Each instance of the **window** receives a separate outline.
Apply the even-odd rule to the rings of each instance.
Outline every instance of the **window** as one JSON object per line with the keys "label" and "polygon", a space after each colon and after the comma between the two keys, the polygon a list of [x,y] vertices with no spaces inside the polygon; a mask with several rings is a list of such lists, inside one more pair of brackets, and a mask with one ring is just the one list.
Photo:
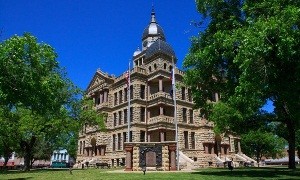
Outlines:
{"label": "window", "polygon": [[116,107],[117,103],[117,93],[114,93],[114,104]]}
{"label": "window", "polygon": [[130,107],[130,122],[133,122],[133,107]]}
{"label": "window", "polygon": [[149,72],[153,71],[152,70],[150,65],[149,68]]}
{"label": "window", "polygon": [[133,99],[133,86],[131,84],[130,89],[130,99]]}
{"label": "window", "polygon": [[121,150],[121,133],[118,133],[118,150]]}
{"label": "window", "polygon": [[192,147],[190,148],[195,149],[195,132],[191,132],[191,143]]}
{"label": "window", "polygon": [[184,141],[185,149],[188,149],[189,148],[188,139],[188,131],[184,131]]}
{"label": "window", "polygon": [[182,96],[182,100],[186,100],[185,91],[185,87],[183,87],[181,88]]}
{"label": "window", "polygon": [[80,150],[79,154],[82,154],[82,141],[80,141]]}
{"label": "window", "polygon": [[85,154],[85,141],[83,141],[83,154]]}
{"label": "window", "polygon": [[113,139],[112,144],[113,142],[113,148],[112,146],[114,152],[115,150],[115,149],[116,135],[114,133],[113,135]]}
{"label": "window", "polygon": [[128,99],[128,91],[126,87],[124,90],[124,101],[125,103]]}
{"label": "window", "polygon": [[166,69],[167,65],[168,64],[164,63],[164,69]]}
{"label": "window", "polygon": [[191,89],[188,89],[188,99],[191,103],[192,101],[192,94]]}
{"label": "window", "polygon": [[119,125],[123,124],[122,123],[122,118],[121,120],[122,116],[122,111],[120,111],[118,112],[119,118]]}
{"label": "window", "polygon": [[140,115],[140,120],[141,122],[145,122],[145,107],[141,107],[140,110],[141,110]]}
{"label": "window", "polygon": [[156,70],[157,69],[157,65],[155,63],[154,65],[154,69]]}
{"label": "window", "polygon": [[101,104],[100,103],[100,97],[98,97],[97,100],[97,105]]}
{"label": "window", "polygon": [[140,96],[141,99],[145,99],[145,85],[141,85]]}
{"label": "window", "polygon": [[187,110],[188,109],[184,108],[181,110],[183,111],[182,114],[183,122],[186,123],[187,123]]}
{"label": "window", "polygon": [[169,67],[169,71],[172,72],[172,68],[174,67],[170,66]]}
{"label": "window", "polygon": [[142,131],[141,129],[140,134],[140,142],[145,142],[145,131]]}
{"label": "window", "polygon": [[117,114],[115,113],[113,114],[114,122],[114,126],[118,125],[117,124]]}
{"label": "window", "polygon": [[127,113],[127,109],[124,109],[124,124],[127,124],[127,116],[128,118]]}
{"label": "window", "polygon": [[193,116],[193,110],[191,109],[189,110],[189,114],[190,118],[189,116],[190,122],[190,124],[193,124],[194,123]]}
{"label": "window", "polygon": [[132,131],[130,131],[129,140],[131,143],[132,141]]}
{"label": "window", "polygon": [[124,141],[125,143],[127,139],[126,138],[126,132],[123,132],[123,149],[125,148],[124,145]]}
{"label": "window", "polygon": [[120,90],[119,93],[119,104],[123,103],[122,102],[122,90]]}

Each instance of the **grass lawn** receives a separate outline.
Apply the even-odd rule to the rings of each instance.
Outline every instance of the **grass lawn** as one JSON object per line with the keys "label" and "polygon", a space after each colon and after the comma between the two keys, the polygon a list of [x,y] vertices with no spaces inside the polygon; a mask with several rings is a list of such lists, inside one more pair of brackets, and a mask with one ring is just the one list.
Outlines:
{"label": "grass lawn", "polygon": [[122,180],[124,179],[135,180],[148,179],[146,180],[154,179],[152,180],[163,179],[177,179],[181,180],[190,179],[225,180],[256,179],[286,179],[300,179],[300,168],[293,171],[282,167],[276,168],[238,168],[233,170],[232,172],[226,169],[215,169],[217,168],[209,169],[201,169],[194,172],[146,172],[146,175],[143,175],[143,172],[120,172],[120,170],[113,171],[100,169],[77,170],[73,170],[72,176],[68,170],[54,170],[50,169],[46,170],[33,170],[29,172],[11,171],[0,171],[0,179],[30,180],[39,179],[47,180],[49,179],[53,179],[57,180],[62,179],[69,179],[88,180],[95,179],[99,180],[114,179]]}

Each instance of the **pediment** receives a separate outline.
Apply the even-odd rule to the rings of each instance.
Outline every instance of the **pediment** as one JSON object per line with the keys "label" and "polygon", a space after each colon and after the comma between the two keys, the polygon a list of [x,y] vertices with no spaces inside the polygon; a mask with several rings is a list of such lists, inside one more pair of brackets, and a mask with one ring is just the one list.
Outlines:
{"label": "pediment", "polygon": [[111,75],[110,77],[109,75],[104,73],[99,70],[97,70],[89,84],[87,90],[87,92],[92,92],[97,90],[105,85],[106,87],[109,84],[113,83],[114,79]]}

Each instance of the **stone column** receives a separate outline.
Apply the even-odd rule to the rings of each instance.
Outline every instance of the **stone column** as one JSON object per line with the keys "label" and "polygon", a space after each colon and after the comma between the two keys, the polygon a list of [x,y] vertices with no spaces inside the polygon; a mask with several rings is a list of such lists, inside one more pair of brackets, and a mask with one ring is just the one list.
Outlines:
{"label": "stone column", "polygon": [[133,146],[131,145],[125,145],[126,157],[126,166],[125,171],[132,171],[132,165],[133,161],[132,160]]}
{"label": "stone column", "polygon": [[149,98],[150,96],[150,85],[148,83],[147,90],[148,88],[147,92]]}
{"label": "stone column", "polygon": [[165,133],[162,129],[162,131],[160,131],[160,142],[164,142],[165,137]]}
{"label": "stone column", "polygon": [[163,82],[161,78],[159,80],[159,92],[162,92],[163,90]]}
{"label": "stone column", "polygon": [[220,145],[221,153],[222,154],[224,154],[224,146]]}
{"label": "stone column", "polygon": [[104,156],[105,154],[105,147],[101,147],[100,150],[101,150],[101,154],[100,155]]}
{"label": "stone column", "polygon": [[107,92],[108,91],[104,90],[104,102],[107,102]]}
{"label": "stone column", "polygon": [[100,92],[100,104],[104,103],[103,102],[103,92]]}
{"label": "stone column", "polygon": [[241,153],[241,149],[240,140],[237,142],[238,148],[238,153]]}
{"label": "stone column", "polygon": [[161,105],[160,107],[160,115],[163,115],[163,111],[164,109]]}
{"label": "stone column", "polygon": [[208,145],[205,144],[204,147],[205,153],[209,154],[207,153],[210,151],[208,149]]}
{"label": "stone column", "polygon": [[151,142],[151,132],[148,131],[147,136],[147,142]]}
{"label": "stone column", "polygon": [[169,156],[170,160],[170,171],[174,171],[177,170],[176,165],[176,144],[172,144],[174,145],[169,145],[169,150],[170,158]]}

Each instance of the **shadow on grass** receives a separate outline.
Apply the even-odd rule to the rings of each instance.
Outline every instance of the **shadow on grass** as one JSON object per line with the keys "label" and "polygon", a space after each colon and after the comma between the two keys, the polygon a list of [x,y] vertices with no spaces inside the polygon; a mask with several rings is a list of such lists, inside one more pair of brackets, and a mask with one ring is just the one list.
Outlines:
{"label": "shadow on grass", "polygon": [[294,177],[300,177],[300,169],[292,170],[285,168],[237,168],[232,171],[230,171],[227,169],[221,169],[201,170],[197,172],[193,172],[192,174],[197,174],[202,175],[209,176],[238,177],[243,177],[262,178],[279,178],[288,179]]}
{"label": "shadow on grass", "polygon": [[[30,173],[39,173],[48,172],[63,171],[69,171],[69,168],[49,168],[47,169],[31,169],[30,171],[16,170],[0,170],[0,174],[15,174]],[[74,172],[74,170],[77,171],[81,171],[81,169],[73,169]],[[20,179],[22,179],[21,177]]]}

